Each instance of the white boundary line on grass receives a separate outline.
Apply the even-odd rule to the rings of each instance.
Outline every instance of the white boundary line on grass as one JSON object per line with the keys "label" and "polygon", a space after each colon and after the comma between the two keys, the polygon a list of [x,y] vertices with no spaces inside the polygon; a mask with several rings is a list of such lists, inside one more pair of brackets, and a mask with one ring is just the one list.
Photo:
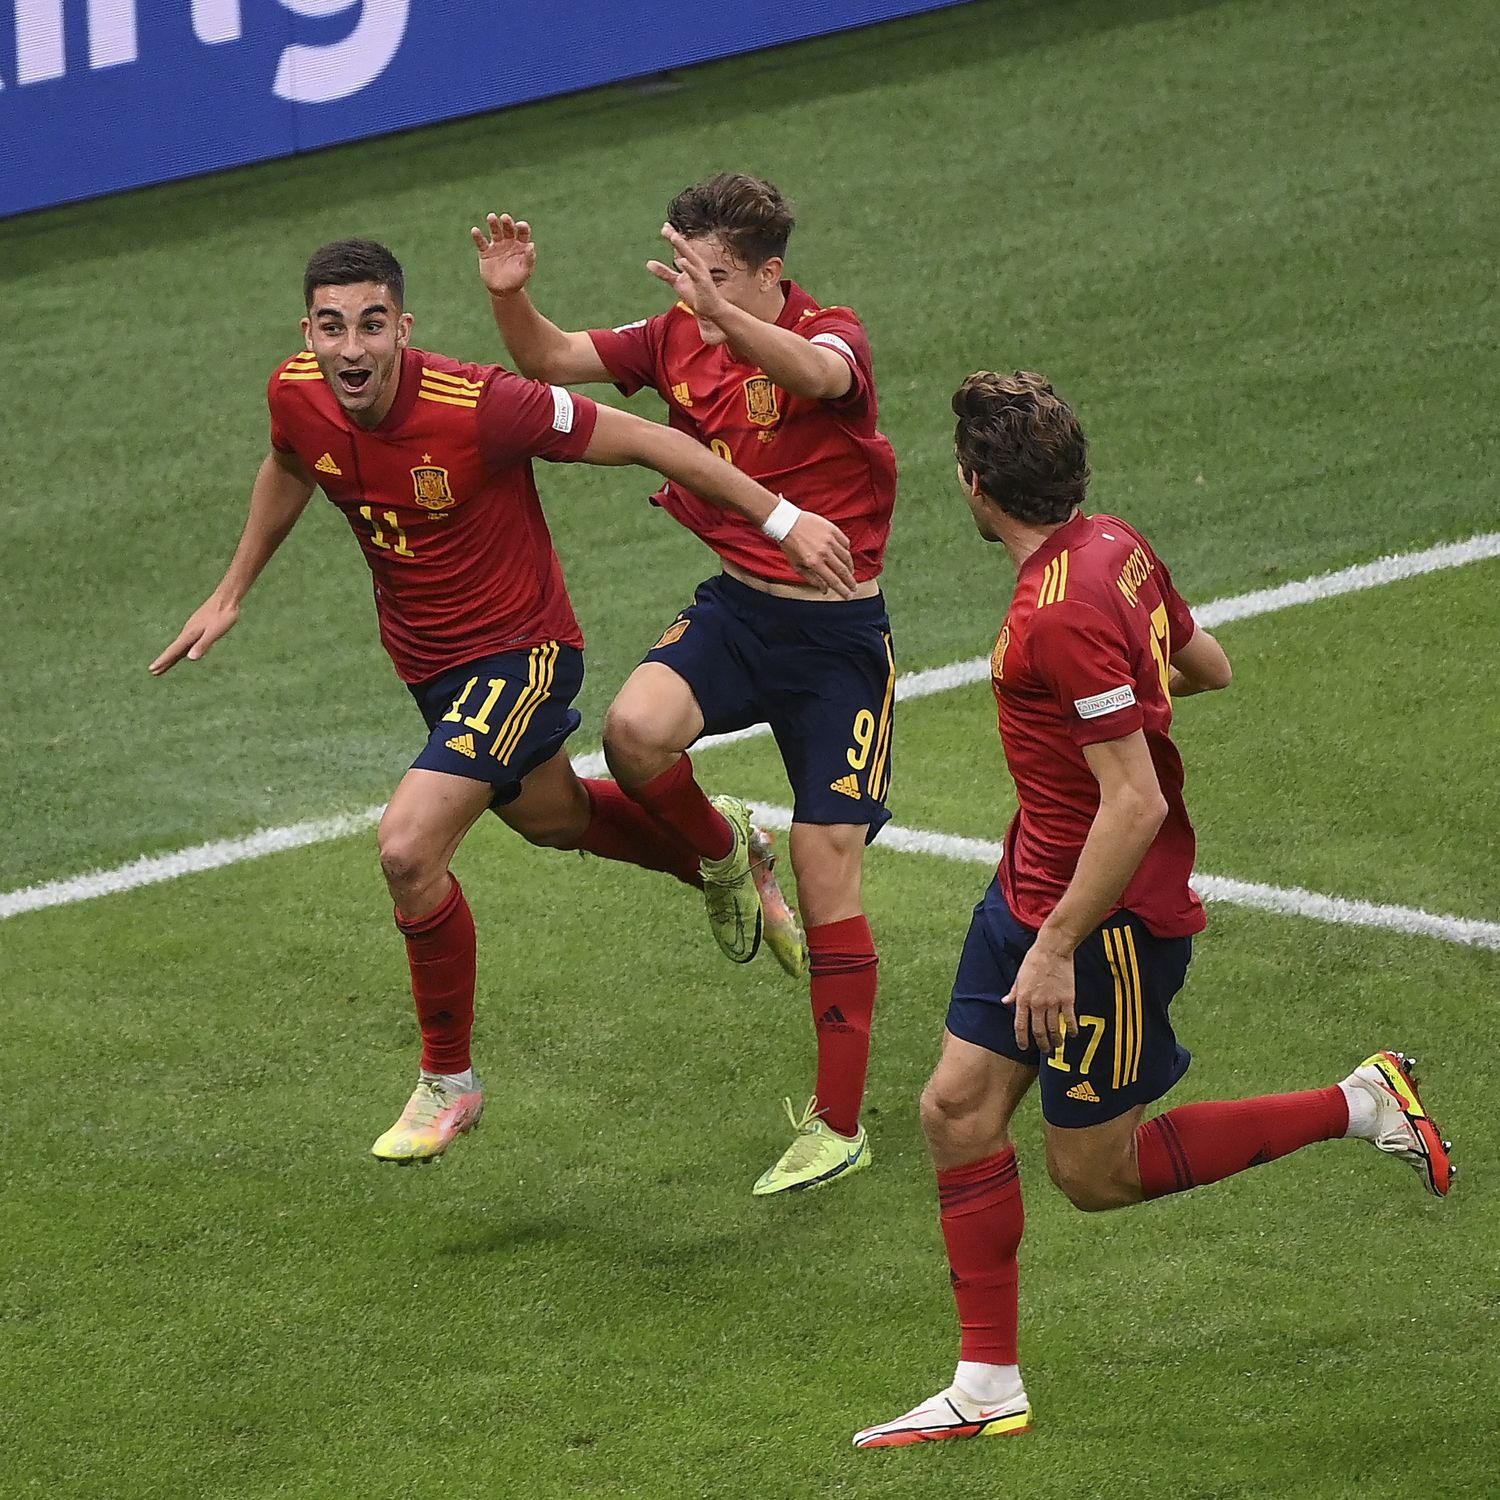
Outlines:
{"label": "white boundary line on grass", "polygon": [[[156,856],[144,856],[119,866],[0,893],[0,920],[32,911],[94,899],[360,833],[378,823],[383,805],[360,811],[258,831],[242,838],[214,841]],[[1500,556],[1500,532],[1491,532],[1270,588],[1212,601],[1194,611],[1199,622],[1208,628]],[[1203,897],[1330,921],[1387,927],[1500,949],[1500,925],[1207,876],[1198,878]],[[981,657],[899,677],[896,698],[905,702],[986,679],[990,659]],[[890,827],[882,834],[882,847],[943,854],[946,846],[983,848],[987,860],[998,858],[998,845]],[[769,726],[758,725],[699,741],[698,750],[766,735]],[[595,751],[574,761],[580,775],[593,776],[604,772],[603,755]]]}

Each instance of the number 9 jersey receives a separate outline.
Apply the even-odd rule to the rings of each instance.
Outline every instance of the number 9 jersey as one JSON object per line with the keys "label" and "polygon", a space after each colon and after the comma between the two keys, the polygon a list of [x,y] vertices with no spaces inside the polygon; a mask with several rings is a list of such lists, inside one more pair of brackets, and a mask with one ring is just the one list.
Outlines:
{"label": "number 9 jersey", "polygon": [[580,459],[594,433],[597,409],[594,401],[494,366],[464,364],[444,356],[408,348],[402,351],[397,396],[385,418],[373,428],[362,428],[346,416],[310,353],[300,354],[276,369],[268,384],[272,446],[301,460],[349,522],[370,568],[381,638],[403,682],[420,683],[475,659],[553,641],[581,649],[583,642],[537,493],[531,459],[568,462]]}

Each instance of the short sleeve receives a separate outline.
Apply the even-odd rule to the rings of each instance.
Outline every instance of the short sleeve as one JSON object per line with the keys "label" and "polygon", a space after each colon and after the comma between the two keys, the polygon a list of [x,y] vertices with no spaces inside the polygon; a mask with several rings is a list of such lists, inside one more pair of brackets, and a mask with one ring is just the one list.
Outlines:
{"label": "short sleeve", "polygon": [[657,355],[661,347],[665,315],[658,315],[616,328],[591,330],[589,336],[601,361],[622,394],[629,396],[644,388],[658,389]]}
{"label": "short sleeve", "polygon": [[1064,601],[1040,609],[1031,618],[1027,632],[1032,673],[1052,692],[1069,735],[1078,747],[1126,737],[1143,727],[1143,714],[1137,701],[1127,645],[1117,625],[1088,604]]}
{"label": "short sleeve", "polygon": [[1163,602],[1167,608],[1169,629],[1167,655],[1169,659],[1189,643],[1198,628],[1188,604],[1175,587],[1169,571],[1160,559],[1156,557],[1156,576],[1161,592]]}
{"label": "short sleeve", "polygon": [[501,369],[497,370],[486,386],[477,407],[479,447],[489,467],[497,470],[534,458],[568,463],[581,458],[593,435],[597,419],[597,406],[593,399]]}
{"label": "short sleeve", "polygon": [[267,389],[267,400],[270,416],[270,439],[272,447],[279,453],[292,454],[295,450],[287,425],[280,397],[284,388],[280,381],[278,372],[270,377]]}
{"label": "short sleeve", "polygon": [[868,407],[874,387],[872,354],[867,335],[860,321],[846,309],[836,308],[822,311],[798,330],[810,343],[833,350],[849,364],[854,377],[849,390],[826,404],[840,411],[859,411]]}

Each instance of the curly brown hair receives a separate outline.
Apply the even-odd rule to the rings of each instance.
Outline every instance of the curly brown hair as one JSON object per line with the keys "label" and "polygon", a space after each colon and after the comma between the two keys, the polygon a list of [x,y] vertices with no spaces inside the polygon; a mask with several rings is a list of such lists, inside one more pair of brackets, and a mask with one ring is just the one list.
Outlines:
{"label": "curly brown hair", "polygon": [[1065,521],[1074,507],[1082,505],[1090,475],[1087,460],[1087,441],[1075,413],[1041,373],[1020,370],[1008,375],[982,370],[969,376],[956,391],[951,404],[956,417],[955,451],[966,480],[977,477],[981,491],[1011,517],[1028,524],[1051,525]]}
{"label": "curly brown hair", "polygon": [[768,181],[742,173],[721,173],[683,190],[668,204],[667,219],[673,228],[689,239],[715,234],[735,256],[753,270],[773,257],[784,258],[795,218],[792,208],[777,187]]}

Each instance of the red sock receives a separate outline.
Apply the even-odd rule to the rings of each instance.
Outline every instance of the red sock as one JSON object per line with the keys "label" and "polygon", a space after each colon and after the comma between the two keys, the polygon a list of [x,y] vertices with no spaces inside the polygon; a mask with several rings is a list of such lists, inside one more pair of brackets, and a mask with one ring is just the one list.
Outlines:
{"label": "red sock", "polygon": [[690,757],[684,753],[669,769],[643,785],[629,790],[630,796],[687,844],[700,858],[721,859],[733,850],[733,832],[727,821],[712,805],[695,780]]}
{"label": "red sock", "polygon": [[639,804],[612,780],[583,780],[590,801],[591,821],[575,847],[605,858],[671,874],[683,882],[701,890],[702,884],[697,854],[670,829]]}
{"label": "red sock", "polygon": [[412,991],[423,1039],[421,1066],[424,1071],[448,1074],[462,1073],[471,1066],[470,1044],[473,1026],[476,967],[476,938],[471,910],[455,876],[447,895],[436,909],[421,919],[406,919],[398,909],[395,914],[396,925],[404,935],[411,972]]}
{"label": "red sock", "polygon": [[1024,1228],[1024,1212],[1014,1147],[980,1161],[937,1171],[941,1221],[961,1329],[961,1360],[1002,1365],[1017,1365],[1018,1279],[1017,1253]]}
{"label": "red sock", "polygon": [[1135,1135],[1138,1169],[1144,1196],[1148,1199],[1205,1185],[1274,1160],[1310,1144],[1343,1136],[1348,1127],[1348,1105],[1340,1086],[1233,1101],[1197,1103],[1180,1107],[1142,1123]]}
{"label": "red sock", "polygon": [[877,984],[877,957],[867,918],[862,914],[841,921],[812,927],[807,931],[811,973],[811,1000],[818,1045],[816,1100],[826,1122],[837,1132],[848,1137],[857,1132],[869,1061],[871,1024]]}

